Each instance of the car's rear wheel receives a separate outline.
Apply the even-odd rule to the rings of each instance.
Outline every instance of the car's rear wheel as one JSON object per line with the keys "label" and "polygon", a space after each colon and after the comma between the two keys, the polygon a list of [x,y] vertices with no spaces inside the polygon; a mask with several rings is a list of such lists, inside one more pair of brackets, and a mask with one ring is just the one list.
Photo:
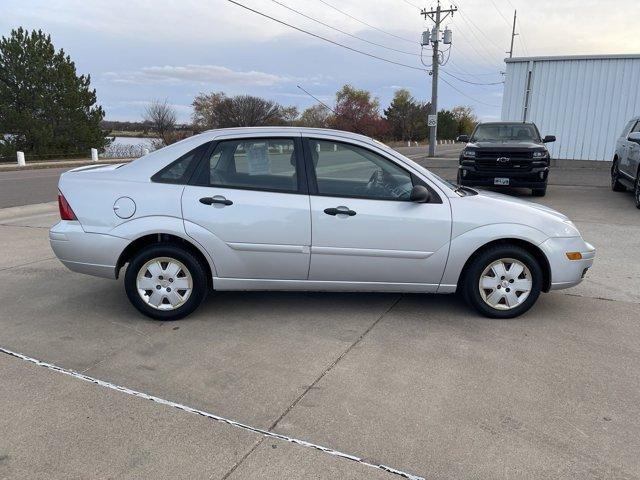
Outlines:
{"label": "car's rear wheel", "polygon": [[546,185],[544,188],[540,188],[532,189],[532,195],[538,197],[544,197],[546,194],[546,189],[547,191]]}
{"label": "car's rear wheel", "polygon": [[634,196],[635,204],[638,209],[640,209],[640,171],[637,172],[634,188]]}
{"label": "car's rear wheel", "polygon": [[468,303],[483,315],[492,318],[511,318],[521,315],[531,308],[538,298],[542,288],[543,272],[538,262],[533,255],[519,246],[500,245],[487,249],[476,256],[466,270],[462,286],[464,296]]}
{"label": "car's rear wheel", "polygon": [[177,320],[193,312],[205,298],[208,288],[207,278],[205,269],[198,259],[189,252],[175,245],[169,244],[157,244],[146,247],[135,255],[131,260],[125,274],[125,290],[130,301],[141,313],[158,320]]}
{"label": "car's rear wheel", "polygon": [[612,190],[618,192],[622,192],[626,191],[626,187],[620,183],[620,176],[618,160],[616,157],[613,162],[611,169],[611,186]]}

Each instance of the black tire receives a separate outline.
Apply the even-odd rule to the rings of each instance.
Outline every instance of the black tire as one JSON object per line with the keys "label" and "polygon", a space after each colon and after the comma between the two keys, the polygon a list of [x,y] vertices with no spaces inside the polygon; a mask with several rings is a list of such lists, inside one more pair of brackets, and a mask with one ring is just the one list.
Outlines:
{"label": "black tire", "polygon": [[[125,274],[124,283],[127,296],[136,309],[150,318],[167,321],[180,319],[195,311],[205,298],[208,292],[208,282],[206,269],[193,254],[177,245],[168,243],[151,245],[138,252],[130,261]],[[183,304],[174,309],[168,310],[162,310],[155,308],[147,303],[138,292],[137,283],[138,273],[145,264],[155,258],[164,258],[175,259],[186,268],[191,277],[192,283],[191,293]],[[169,288],[172,284],[166,284]]]}
{"label": "black tire", "polygon": [[546,186],[543,188],[538,188],[532,189],[532,196],[539,197],[544,197],[546,194],[547,187]]}
{"label": "black tire", "polygon": [[635,182],[634,187],[634,200],[636,208],[640,209],[640,169],[637,173]]}
{"label": "black tire", "polygon": [[611,189],[616,192],[623,192],[627,190],[625,186],[619,181],[620,176],[619,171],[618,159],[616,158],[613,162],[611,169]]}
{"label": "black tire", "polygon": [[[543,270],[533,255],[521,247],[513,245],[497,245],[483,251],[476,255],[466,269],[462,280],[462,293],[467,303],[481,314],[490,318],[505,319],[517,317],[530,309],[538,298],[542,289],[543,279]],[[518,305],[509,309],[494,308],[483,299],[480,287],[480,280],[483,273],[492,263],[502,259],[512,259],[521,262],[530,271],[531,289],[527,297]]]}

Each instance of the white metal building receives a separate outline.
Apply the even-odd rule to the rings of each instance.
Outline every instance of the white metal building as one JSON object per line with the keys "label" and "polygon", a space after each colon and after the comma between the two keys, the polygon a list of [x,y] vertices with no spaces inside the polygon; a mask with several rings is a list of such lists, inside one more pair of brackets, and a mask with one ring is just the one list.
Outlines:
{"label": "white metal building", "polygon": [[572,56],[544,57],[526,57],[506,59],[506,78],[501,115],[503,121],[531,121],[536,123],[542,135],[556,135],[557,142],[548,145],[553,158],[608,161],[612,160],[616,141],[625,125],[632,116],[640,115],[640,54],[634,55]]}

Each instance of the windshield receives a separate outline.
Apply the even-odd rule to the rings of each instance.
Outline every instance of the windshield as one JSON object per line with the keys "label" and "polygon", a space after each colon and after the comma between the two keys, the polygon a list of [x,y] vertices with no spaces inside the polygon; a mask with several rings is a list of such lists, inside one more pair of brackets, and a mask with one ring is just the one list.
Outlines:
{"label": "windshield", "polygon": [[507,141],[534,142],[539,142],[540,138],[535,126],[530,124],[480,124],[475,130],[471,139],[472,142],[503,142]]}

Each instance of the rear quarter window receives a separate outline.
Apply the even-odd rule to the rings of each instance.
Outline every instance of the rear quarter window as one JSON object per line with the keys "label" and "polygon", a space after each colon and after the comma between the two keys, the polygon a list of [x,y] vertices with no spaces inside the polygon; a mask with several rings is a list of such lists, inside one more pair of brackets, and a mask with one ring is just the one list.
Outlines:
{"label": "rear quarter window", "polygon": [[187,184],[199,160],[210,144],[206,143],[190,151],[165,167],[152,176],[151,181],[159,183],[182,184]]}

